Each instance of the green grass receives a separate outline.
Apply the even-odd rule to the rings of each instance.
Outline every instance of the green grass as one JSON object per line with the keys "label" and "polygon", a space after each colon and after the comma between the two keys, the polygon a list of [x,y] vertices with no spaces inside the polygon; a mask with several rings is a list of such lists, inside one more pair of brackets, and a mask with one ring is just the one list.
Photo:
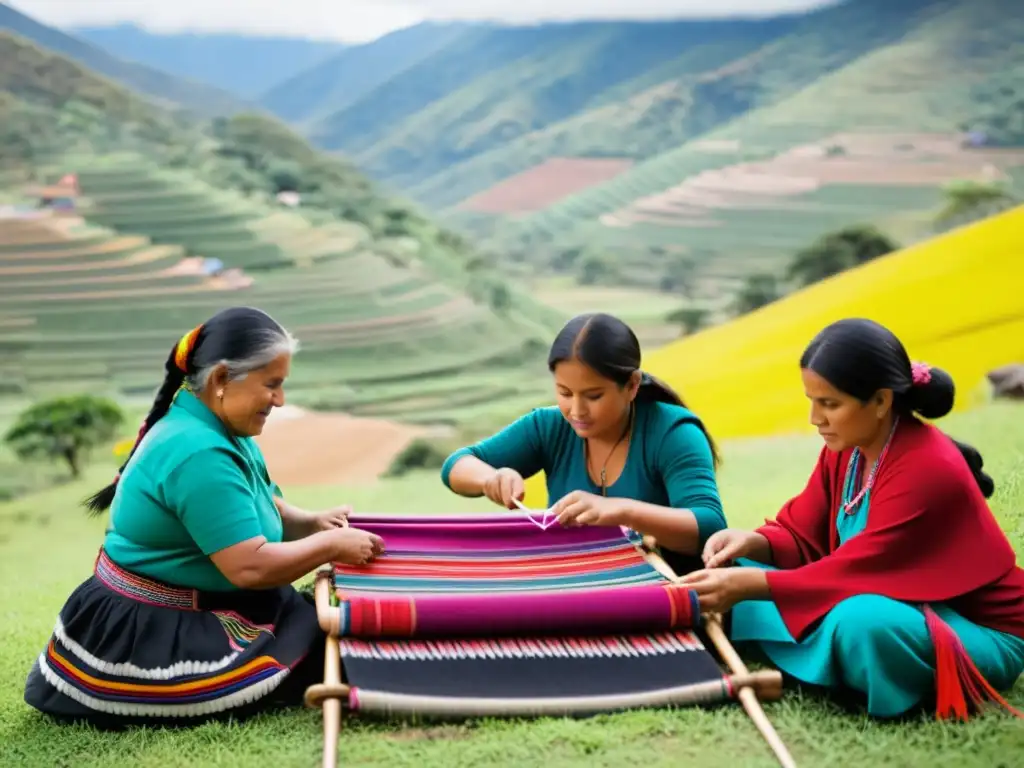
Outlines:
{"label": "green grass", "polygon": [[[85,481],[0,506],[0,602],[5,608],[0,632],[0,764],[88,768],[125,765],[144,767],[266,765],[288,768],[320,765],[321,729],[319,712],[300,710],[261,717],[243,725],[215,725],[177,732],[149,730],[113,735],[51,725],[22,702],[24,678],[52,628],[54,618],[67,594],[88,574],[103,533],[104,521],[88,521],[74,502],[110,478],[113,461],[92,466]],[[645,765],[666,767],[692,764],[728,768],[769,767],[777,764],[740,706],[635,712],[584,720],[546,719],[532,722],[476,721],[456,725],[392,724],[358,718],[346,719],[340,749],[342,766],[471,766],[491,764],[546,767]],[[1010,768],[1024,751],[1024,732],[1019,721],[1000,715],[987,716],[966,725],[940,724],[922,715],[901,723],[879,723],[799,690],[764,708],[800,766],[855,765],[943,768]],[[783,501],[803,487],[820,445],[817,439],[803,437],[726,442],[720,486],[728,515],[734,526],[750,527],[773,515]],[[944,421],[946,431],[979,447],[998,486],[992,507],[1019,552],[1024,544],[1024,407],[1001,403]],[[312,509],[349,501],[357,510],[417,513],[486,510],[488,503],[450,496],[434,473],[348,488],[288,488],[290,498]],[[1024,707],[1024,683],[1019,681],[1009,700]]]}

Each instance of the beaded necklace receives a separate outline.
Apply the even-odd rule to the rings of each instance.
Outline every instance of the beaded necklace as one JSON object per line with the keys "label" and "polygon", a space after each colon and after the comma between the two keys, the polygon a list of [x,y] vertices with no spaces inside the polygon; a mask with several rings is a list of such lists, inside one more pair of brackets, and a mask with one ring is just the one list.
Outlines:
{"label": "beaded necklace", "polygon": [[[873,486],[878,471],[887,453],[899,422],[899,417],[896,417],[881,453],[874,463],[866,481],[861,489],[854,497],[843,504],[843,513],[852,514],[860,502]],[[848,498],[857,480],[862,454],[859,448],[855,448],[849,459],[844,486],[844,498]]]}

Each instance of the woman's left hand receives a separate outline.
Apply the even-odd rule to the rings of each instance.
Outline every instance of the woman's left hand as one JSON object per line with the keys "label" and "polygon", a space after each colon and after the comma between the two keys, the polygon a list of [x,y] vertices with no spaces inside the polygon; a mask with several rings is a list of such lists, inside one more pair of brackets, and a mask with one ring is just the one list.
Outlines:
{"label": "woman's left hand", "polygon": [[351,505],[342,505],[337,507],[319,512],[313,514],[313,532],[319,532],[347,526],[348,516],[353,511]]}
{"label": "woman's left hand", "polygon": [[552,512],[561,526],[581,526],[585,525],[602,526],[620,525],[623,514],[623,505],[621,499],[605,497],[582,491],[574,491],[567,494],[552,507]]}
{"label": "woman's left hand", "polygon": [[723,613],[731,609],[735,604],[744,600],[758,597],[766,591],[766,582],[763,571],[756,568],[732,568],[705,569],[691,572],[680,579],[681,585],[696,591],[702,613]]}

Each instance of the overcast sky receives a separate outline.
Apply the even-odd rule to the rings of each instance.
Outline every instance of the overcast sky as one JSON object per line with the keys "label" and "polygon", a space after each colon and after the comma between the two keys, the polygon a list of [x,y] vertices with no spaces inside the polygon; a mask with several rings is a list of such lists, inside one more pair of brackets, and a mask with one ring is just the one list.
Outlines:
{"label": "overcast sky", "polygon": [[590,18],[643,19],[737,15],[751,16],[802,10],[826,4],[830,0],[5,0],[8,4],[42,22],[61,27],[133,22],[152,31],[210,31],[325,38],[354,42],[370,40],[388,32],[429,19],[488,19],[519,23]]}

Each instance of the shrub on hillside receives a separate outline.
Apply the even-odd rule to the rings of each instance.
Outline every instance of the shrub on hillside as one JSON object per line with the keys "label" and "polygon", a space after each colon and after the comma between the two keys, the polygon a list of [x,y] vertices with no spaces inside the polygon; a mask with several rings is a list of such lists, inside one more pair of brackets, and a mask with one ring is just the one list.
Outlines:
{"label": "shrub on hillside", "polygon": [[395,457],[384,476],[390,478],[399,477],[416,470],[429,470],[440,469],[450,452],[427,440],[415,439]]}
{"label": "shrub on hillside", "polygon": [[899,249],[898,243],[871,225],[853,225],[824,235],[796,254],[789,266],[789,278],[805,286],[809,285],[854,267],[868,262]]}
{"label": "shrub on hillside", "polygon": [[734,299],[733,308],[736,315],[742,315],[754,311],[779,299],[782,294],[778,286],[775,276],[767,273],[761,273],[748,276]]}
{"label": "shrub on hillside", "polygon": [[975,88],[973,95],[976,113],[973,119],[964,123],[961,128],[977,136],[982,145],[1006,147],[1024,147],[1024,88],[1021,84],[1021,78],[1024,74],[1024,66],[994,75]]}
{"label": "shrub on hillside", "polygon": [[685,307],[669,313],[666,317],[666,322],[680,325],[680,335],[685,336],[695,333],[705,327],[708,321],[710,313],[708,309],[701,307]]}
{"label": "shrub on hillside", "polygon": [[1019,199],[1003,184],[962,180],[947,184],[944,188],[945,204],[935,217],[935,229],[941,232],[995,215],[1019,204]]}

